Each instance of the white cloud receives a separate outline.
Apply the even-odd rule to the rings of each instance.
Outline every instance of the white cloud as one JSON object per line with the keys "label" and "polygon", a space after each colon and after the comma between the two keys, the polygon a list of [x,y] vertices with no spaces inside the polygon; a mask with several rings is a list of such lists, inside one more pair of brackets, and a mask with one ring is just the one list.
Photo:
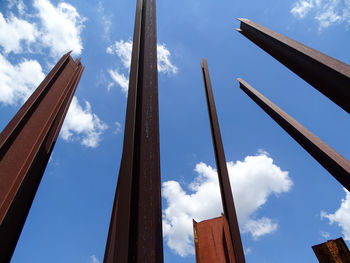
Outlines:
{"label": "white cloud", "polygon": [[[127,77],[123,74],[118,72],[120,71],[116,70],[118,69],[114,70],[109,69],[108,72],[109,73],[111,78],[121,87],[123,93],[127,94],[128,90],[129,81]],[[108,85],[109,89],[113,86],[112,85]]]}
{"label": "white cloud", "polygon": [[36,26],[24,20],[18,18],[11,13],[9,18],[5,19],[2,13],[0,13],[0,44],[3,48],[5,53],[11,53],[9,52],[19,53],[23,51],[22,44],[28,45],[36,41],[39,34],[36,28]]}
{"label": "white cloud", "polygon": [[170,60],[170,55],[171,55],[170,51],[166,48],[165,44],[157,44],[157,49],[158,67],[158,71],[162,73],[171,73],[176,74],[177,72],[177,67],[172,64]]}
{"label": "white cloud", "polygon": [[4,56],[0,54],[0,102],[6,105],[15,105],[19,103],[23,103],[31,94],[34,90],[44,78],[45,76],[39,63],[35,60],[27,60],[25,59],[17,65],[12,65]]}
{"label": "white cloud", "polygon": [[56,58],[61,56],[68,51],[73,50],[72,54],[77,55],[81,54],[83,48],[80,35],[83,28],[84,18],[80,16],[75,7],[65,2],[61,2],[55,7],[49,0],[34,0],[34,6],[38,12],[37,16],[40,18],[41,24],[41,33],[40,40],[43,45],[49,49],[52,56]]}
{"label": "white cloud", "polygon": [[[203,163],[198,163],[195,169],[197,176],[189,185],[190,193],[186,193],[177,181],[170,181],[164,182],[162,190],[163,196],[166,200],[166,207],[163,212],[163,233],[168,246],[176,253],[182,256],[194,253],[192,237],[193,233],[192,224],[192,218],[199,221],[216,217],[222,212],[222,208],[217,175],[216,171],[210,166]],[[266,217],[256,218],[257,212],[267,201],[268,197],[272,194],[278,195],[278,194],[289,191],[293,184],[286,171],[282,171],[267,154],[261,153],[256,156],[247,156],[244,161],[230,162],[227,163],[231,184],[233,191],[238,218],[242,232],[248,232],[255,238],[275,231],[279,227],[277,223]]]}
{"label": "white cloud", "polygon": [[16,17],[13,13],[10,13],[8,18],[4,18],[3,14],[0,12],[0,46],[3,46],[5,54],[12,52],[17,53],[21,53],[24,47],[35,47],[35,50],[41,51],[48,48],[50,56],[56,59],[71,50],[73,55],[77,55],[81,54],[83,47],[81,37],[81,33],[84,26],[85,18],[80,16],[75,7],[65,2],[60,2],[56,7],[48,0],[33,0],[33,6],[36,12],[32,14],[25,15],[25,17],[30,17],[32,21],[39,21],[33,22],[19,18],[24,16],[26,7],[22,0],[10,0],[7,5],[10,9],[16,6],[20,17]]}
{"label": "white cloud", "polygon": [[129,70],[130,69],[131,61],[132,46],[132,42],[131,40],[124,42],[126,41],[122,40],[120,41],[116,41],[114,45],[109,46],[106,50],[107,53],[110,54],[116,54],[121,60],[123,64],[123,66]]}
{"label": "white cloud", "polygon": [[307,15],[312,13],[314,19],[318,21],[320,30],[328,27],[334,24],[339,23],[346,23],[349,27],[350,23],[350,0],[299,0],[294,3],[292,8],[290,12],[295,16],[299,18],[303,18]]}
{"label": "white cloud", "polygon": [[264,217],[257,220],[248,220],[248,221],[244,226],[243,232],[250,232],[254,239],[256,239],[263,235],[275,232],[277,230],[278,226],[278,224],[277,223],[273,223],[271,219],[269,218]]}
{"label": "white cloud", "polygon": [[330,224],[337,223],[339,227],[341,227],[343,235],[345,240],[350,241],[350,192],[348,191],[344,188],[344,190],[346,194],[345,199],[342,199],[341,202],[340,207],[332,214],[328,214],[322,210],[321,214],[321,218],[326,218],[329,220]]}
{"label": "white cloud", "polygon": [[108,127],[104,122],[100,120],[98,116],[91,111],[91,106],[89,102],[85,100],[85,109],[80,105],[76,97],[73,97],[71,104],[61,130],[61,137],[65,140],[77,140],[81,141],[81,144],[91,148],[97,147],[101,140],[101,136],[104,130],[106,130]]}
{"label": "white cloud", "polygon": [[93,256],[90,256],[90,263],[100,263],[100,262],[95,255],[91,255]]}
{"label": "white cloud", "polygon": [[[132,46],[132,40],[127,41],[121,40],[122,41],[117,41],[106,49],[106,53],[111,54],[116,54],[120,59],[122,63],[125,73],[121,73],[119,69],[113,70],[109,69],[108,72],[110,76],[122,89],[123,93],[127,94],[128,88],[128,77],[125,76],[129,74],[131,62]],[[178,69],[170,60],[171,52],[166,48],[165,44],[157,44],[157,48],[158,72],[161,73],[172,74],[176,74]]]}

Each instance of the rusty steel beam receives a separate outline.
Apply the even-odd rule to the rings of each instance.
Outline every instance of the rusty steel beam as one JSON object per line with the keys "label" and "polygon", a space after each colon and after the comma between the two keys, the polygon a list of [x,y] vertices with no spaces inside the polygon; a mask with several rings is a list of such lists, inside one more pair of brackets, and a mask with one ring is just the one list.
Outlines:
{"label": "rusty steel beam", "polygon": [[344,63],[320,52],[262,26],[247,19],[240,19],[240,29],[236,30],[250,40],[287,67],[339,106],[350,114],[350,65]]}
{"label": "rusty steel beam", "polygon": [[312,248],[319,262],[320,263],[327,263],[331,262],[338,263],[349,263],[350,261],[350,252],[347,246],[342,237],[339,238],[334,240],[329,240],[326,242],[316,245],[312,246]]}
{"label": "rusty steel beam", "polygon": [[136,10],[131,64],[124,136],[124,140],[122,157],[107,241],[104,258],[104,263],[125,262],[163,262],[162,218],[161,203],[161,186],[160,169],[159,136],[157,58],[156,21],[156,0],[138,0]]}
{"label": "rusty steel beam", "polygon": [[71,101],[79,81],[84,68],[80,62],[80,58],[75,62],[71,57],[70,52],[63,56],[17,113],[0,134],[0,262],[9,262],[11,258],[42,177]]}
{"label": "rusty steel beam", "polygon": [[275,121],[295,140],[335,178],[350,192],[350,162],[315,135],[304,127],[280,108],[261,94],[246,82],[242,79],[238,79],[241,89]]}
{"label": "rusty steel beam", "polygon": [[223,214],[219,217],[197,223],[194,219],[193,222],[193,230],[195,249],[196,263],[232,263],[236,262],[230,234],[229,227],[226,217]]}
{"label": "rusty steel beam", "polygon": [[238,222],[229,178],[224,150],[218,120],[214,98],[211,83],[208,67],[207,60],[203,58],[201,65],[204,83],[210,123],[213,144],[215,155],[217,169],[219,181],[222,202],[224,213],[228,221],[232,240],[236,263],[240,263],[245,262],[243,246],[242,245]]}

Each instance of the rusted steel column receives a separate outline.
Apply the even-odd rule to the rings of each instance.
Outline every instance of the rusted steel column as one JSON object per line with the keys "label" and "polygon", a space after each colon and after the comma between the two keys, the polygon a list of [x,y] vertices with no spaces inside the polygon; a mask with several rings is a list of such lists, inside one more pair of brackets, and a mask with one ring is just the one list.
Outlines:
{"label": "rusted steel column", "polygon": [[203,59],[201,63],[207,103],[211,130],[214,150],[219,181],[222,202],[224,213],[228,221],[229,225],[230,231],[236,262],[239,263],[245,262],[244,253],[237,218],[229,177],[226,162],[221,136],[212,89],[208,68],[208,65],[206,59]]}
{"label": "rusted steel column", "polygon": [[287,67],[317,89],[335,103],[350,114],[350,66],[340,61],[291,39],[253,22],[247,19],[239,19],[241,23],[238,31]]}
{"label": "rusted steel column", "polygon": [[0,254],[0,262],[9,262],[11,258],[43,174],[70,104],[84,68],[79,59],[74,61],[67,52],[60,60],[0,134]]}
{"label": "rusted steel column", "polygon": [[227,220],[223,214],[221,215],[223,216],[203,221],[198,223],[193,219],[193,229],[196,257],[196,263],[232,263],[236,262],[230,234],[229,227]]}
{"label": "rusted steel column", "polygon": [[350,192],[350,162],[345,158],[308,130],[272,102],[265,97],[242,79],[238,79],[241,89],[254,101],[292,137],[331,174]]}
{"label": "rusted steel column", "polygon": [[344,238],[340,238],[333,240],[328,240],[327,242],[312,246],[312,248],[319,262],[320,263],[327,263],[331,262],[338,263],[349,263],[350,261],[350,252],[346,244],[343,239]]}
{"label": "rusted steel column", "polygon": [[162,220],[161,201],[161,189],[159,143],[158,94],[156,30],[156,17],[155,0],[137,0],[131,65],[125,125],[123,151],[114,203],[104,258],[104,263],[121,262],[163,262]]}

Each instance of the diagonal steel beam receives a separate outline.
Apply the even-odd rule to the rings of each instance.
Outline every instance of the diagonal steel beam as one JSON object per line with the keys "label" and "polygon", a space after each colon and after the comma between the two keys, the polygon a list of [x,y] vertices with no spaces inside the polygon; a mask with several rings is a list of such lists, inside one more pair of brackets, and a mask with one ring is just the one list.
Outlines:
{"label": "diagonal steel beam", "polygon": [[350,114],[350,65],[344,63],[296,41],[277,33],[254,22],[247,19],[238,19],[241,21],[239,32],[254,43],[283,64],[335,103]]}
{"label": "diagonal steel beam", "polygon": [[219,181],[222,202],[224,213],[227,218],[229,226],[231,238],[233,243],[233,247],[236,263],[241,263],[245,262],[243,246],[242,245],[238,222],[230,183],[229,178],[224,150],[218,120],[214,98],[211,83],[208,67],[207,60],[203,58],[201,65],[205,89],[211,130],[214,150]]}
{"label": "diagonal steel beam", "polygon": [[125,262],[163,262],[162,220],[161,201],[161,188],[159,142],[158,93],[156,31],[156,0],[138,0],[136,8],[131,65],[125,125],[123,150],[118,179],[104,258],[104,263]]}
{"label": "diagonal steel beam", "polygon": [[242,79],[238,79],[241,89],[275,121],[293,138],[331,174],[350,192],[350,162],[311,132],[304,127],[272,102],[265,97]]}
{"label": "diagonal steel beam", "polygon": [[9,262],[11,258],[42,177],[68,109],[84,68],[79,59],[74,61],[67,52],[60,60],[0,134],[0,262]]}

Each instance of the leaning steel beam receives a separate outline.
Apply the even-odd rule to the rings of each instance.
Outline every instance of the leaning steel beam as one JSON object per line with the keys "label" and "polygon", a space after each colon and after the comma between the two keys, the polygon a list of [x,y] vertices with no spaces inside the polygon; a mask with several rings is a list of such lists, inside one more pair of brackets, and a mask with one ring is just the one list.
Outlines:
{"label": "leaning steel beam", "polygon": [[158,94],[157,63],[156,30],[156,0],[138,0],[136,10],[131,65],[125,125],[123,150],[118,179],[104,258],[104,263],[125,262],[163,262],[162,220],[161,203],[161,190],[159,144]]}
{"label": "leaning steel beam", "polygon": [[245,262],[243,246],[242,245],[238,222],[229,178],[224,150],[218,120],[214,98],[211,83],[208,67],[207,60],[203,59],[201,63],[203,77],[205,89],[212,136],[213,145],[214,149],[219,182],[222,202],[224,213],[227,218],[229,226],[231,238],[233,243],[233,247],[235,258],[236,263],[240,263]]}
{"label": "leaning steel beam", "polygon": [[350,192],[350,162],[307,129],[265,97],[242,79],[238,79],[241,89],[273,119],[293,138],[330,173]]}
{"label": "leaning steel beam", "polygon": [[79,81],[84,68],[80,62],[79,58],[76,62],[71,58],[70,52],[63,56],[43,81],[4,129],[0,135],[0,262],[9,262],[11,258],[42,177],[71,101]]}
{"label": "leaning steel beam", "polygon": [[287,67],[317,89],[335,103],[350,114],[350,65],[344,63],[320,52],[262,26],[247,19],[239,19],[241,23],[238,31]]}

